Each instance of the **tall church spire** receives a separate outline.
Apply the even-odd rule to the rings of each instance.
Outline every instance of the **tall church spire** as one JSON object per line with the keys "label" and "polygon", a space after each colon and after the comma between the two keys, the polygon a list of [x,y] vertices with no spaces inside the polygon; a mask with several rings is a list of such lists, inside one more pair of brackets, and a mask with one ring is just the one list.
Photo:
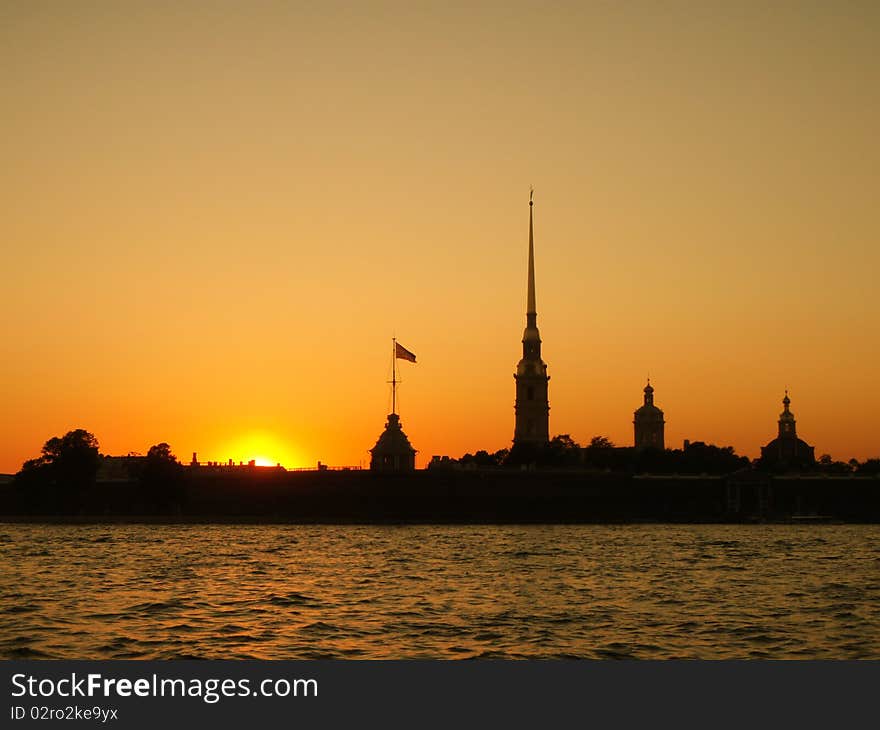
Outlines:
{"label": "tall church spire", "polygon": [[533,212],[533,194],[530,190],[529,209],[529,237],[526,326],[522,339],[523,355],[517,366],[515,377],[516,385],[515,426],[514,445],[530,444],[537,445],[546,444],[549,440],[549,414],[547,365],[541,360],[541,342],[536,319]]}
{"label": "tall church spire", "polygon": [[530,190],[529,207],[529,237],[528,260],[527,297],[526,326],[523,337],[524,351],[524,357],[535,354],[540,360],[540,337],[537,324],[535,285],[534,242],[533,219],[533,190]]}
{"label": "tall church spire", "polygon": [[532,327],[536,327],[536,308],[535,285],[534,254],[533,213],[533,190],[530,190],[529,209],[529,240],[528,263],[527,305],[527,326]]}

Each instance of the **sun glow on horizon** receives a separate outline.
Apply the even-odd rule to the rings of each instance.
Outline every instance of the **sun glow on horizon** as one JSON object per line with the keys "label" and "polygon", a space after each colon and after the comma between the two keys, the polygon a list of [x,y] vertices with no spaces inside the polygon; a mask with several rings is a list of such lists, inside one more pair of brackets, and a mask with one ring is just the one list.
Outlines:
{"label": "sun glow on horizon", "polygon": [[216,451],[221,463],[232,459],[235,464],[241,463],[246,464],[252,461],[258,466],[268,466],[273,467],[279,464],[286,468],[295,468],[305,466],[303,457],[286,442],[273,433],[262,431],[254,431],[239,436],[220,446]]}

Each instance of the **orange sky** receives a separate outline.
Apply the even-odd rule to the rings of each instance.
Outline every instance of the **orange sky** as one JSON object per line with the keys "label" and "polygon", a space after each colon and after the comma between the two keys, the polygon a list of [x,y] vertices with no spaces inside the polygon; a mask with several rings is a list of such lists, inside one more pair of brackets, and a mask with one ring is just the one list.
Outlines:
{"label": "orange sky", "polygon": [[538,320],[550,376],[551,430],[585,442],[598,433],[627,445],[647,372],[667,419],[667,446],[686,438],[731,445],[751,457],[774,435],[784,387],[789,387],[801,437],[837,458],[878,456],[878,171],[880,167],[880,6],[873,2],[584,2],[560,3],[22,2],[0,5],[0,87],[3,98],[0,187],[4,308],[0,314],[0,472],[14,472],[51,436],[79,426],[95,432],[105,453],[143,452],[164,439],[182,459],[276,459],[288,466],[365,463],[389,409],[390,339],[394,333],[420,360],[402,364],[401,418],[423,465],[433,455],[509,446],[513,429],[514,372],[524,323],[529,185],[534,185]]}

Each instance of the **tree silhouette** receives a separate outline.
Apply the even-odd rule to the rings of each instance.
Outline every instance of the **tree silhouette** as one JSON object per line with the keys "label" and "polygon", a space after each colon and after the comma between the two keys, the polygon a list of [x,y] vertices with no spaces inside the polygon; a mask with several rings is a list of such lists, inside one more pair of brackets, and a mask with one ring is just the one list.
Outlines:
{"label": "tree silhouette", "polygon": [[487,450],[477,450],[474,454],[468,453],[465,454],[456,462],[465,466],[472,466],[480,468],[491,467],[498,467],[504,462],[508,454],[508,450],[502,449],[490,454]]}
{"label": "tree silhouette", "polygon": [[20,483],[35,484],[52,484],[62,487],[79,488],[94,483],[100,462],[99,447],[96,437],[85,429],[77,429],[67,433],[61,437],[53,437],[45,443],[39,457],[26,461],[16,477]]}
{"label": "tree silhouette", "polygon": [[147,459],[156,463],[179,463],[177,459],[171,451],[171,447],[166,442],[162,442],[153,446],[148,450]]}
{"label": "tree silhouette", "polygon": [[552,438],[548,446],[547,463],[556,466],[578,466],[581,462],[581,448],[579,444],[573,440],[569,434],[559,434]]}
{"label": "tree silhouette", "polygon": [[[818,472],[830,475],[844,476],[853,473],[858,467],[858,462],[854,459],[849,462],[835,461],[830,454],[822,454],[813,468]],[[853,461],[856,461],[854,466]]]}
{"label": "tree silhouette", "polygon": [[619,448],[608,438],[598,434],[592,438],[588,446],[583,449],[583,461],[585,466],[591,469],[618,471],[627,471],[631,469],[632,455],[633,448],[625,447]]}
{"label": "tree silhouette", "polygon": [[874,458],[872,459],[868,459],[859,465],[856,470],[856,474],[859,476],[875,476],[880,475],[880,458]]}
{"label": "tree silhouette", "polygon": [[678,473],[687,474],[722,474],[734,472],[748,467],[750,463],[747,457],[737,456],[733,447],[729,446],[720,447],[715,445],[697,441],[689,444],[682,451],[670,452],[675,455],[674,462],[675,469]]}
{"label": "tree silhouette", "polygon": [[146,493],[145,498],[164,511],[178,509],[184,493],[183,486],[184,470],[167,443],[163,442],[150,447],[146,456],[140,478],[141,484]]}

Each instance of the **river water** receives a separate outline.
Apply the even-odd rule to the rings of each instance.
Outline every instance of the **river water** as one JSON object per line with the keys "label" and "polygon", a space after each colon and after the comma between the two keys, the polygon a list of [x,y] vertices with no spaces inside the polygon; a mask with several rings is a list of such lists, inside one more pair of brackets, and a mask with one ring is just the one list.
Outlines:
{"label": "river water", "polygon": [[0,524],[0,658],[880,658],[880,526],[784,525],[471,526],[350,526],[108,525],[62,526]]}

